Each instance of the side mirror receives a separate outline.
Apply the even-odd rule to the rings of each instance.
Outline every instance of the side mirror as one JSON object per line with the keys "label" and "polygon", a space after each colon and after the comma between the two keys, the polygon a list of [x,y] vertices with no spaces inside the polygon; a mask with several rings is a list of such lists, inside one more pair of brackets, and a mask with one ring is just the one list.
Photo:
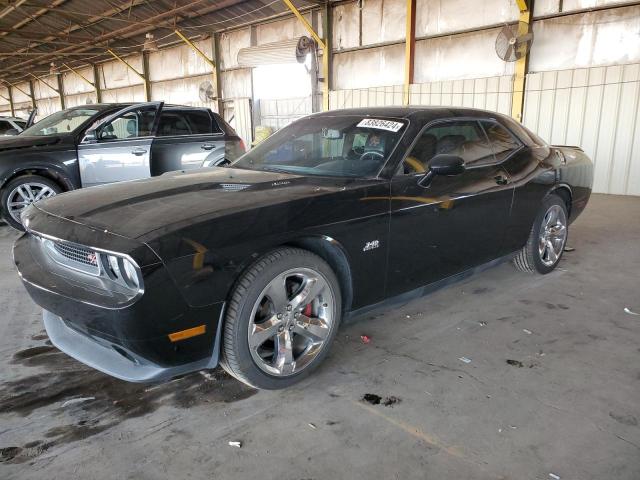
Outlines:
{"label": "side mirror", "polygon": [[435,175],[452,176],[462,174],[465,170],[464,160],[460,156],[445,154],[439,154],[434,156],[429,163],[429,171],[420,179],[419,184],[422,186],[427,186],[431,181]]}
{"label": "side mirror", "polygon": [[86,130],[84,137],[82,139],[81,143],[91,143],[96,141],[97,140],[96,129]]}

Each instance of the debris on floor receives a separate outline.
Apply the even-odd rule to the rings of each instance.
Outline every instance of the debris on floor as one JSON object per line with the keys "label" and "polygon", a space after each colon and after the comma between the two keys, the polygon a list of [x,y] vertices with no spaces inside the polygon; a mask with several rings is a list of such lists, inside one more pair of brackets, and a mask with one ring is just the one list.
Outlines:
{"label": "debris on floor", "polygon": [[640,313],[635,312],[630,309],[629,307],[625,307],[624,310],[624,312],[631,315],[640,316]]}
{"label": "debris on floor", "polygon": [[481,321],[479,322],[478,322],[480,326],[486,326],[487,324],[487,322],[485,321]]}
{"label": "debris on floor", "polygon": [[516,360],[508,359],[507,358],[506,363],[512,366],[515,366],[520,368],[524,367],[524,366],[523,362]]}
{"label": "debris on floor", "polygon": [[369,344],[371,342],[371,338],[369,336],[365,335],[361,335],[360,337],[363,344]]}
{"label": "debris on floor", "polygon": [[574,247],[566,246],[565,245],[564,252],[571,252],[575,251],[575,248]]}
{"label": "debris on floor", "polygon": [[315,429],[313,430],[317,429],[316,425],[312,423],[308,423],[308,426],[313,429]]}
{"label": "debris on floor", "polygon": [[68,406],[88,401],[95,400],[95,397],[78,397],[80,398],[76,398],[65,401],[61,406],[61,408],[64,408]]}
{"label": "debris on floor", "polygon": [[560,480],[560,476],[557,475],[553,473],[549,473],[549,477],[553,478],[555,480]]}
{"label": "debris on floor", "polygon": [[471,363],[471,359],[470,359],[466,357],[460,357],[459,360],[466,364]]}
{"label": "debris on floor", "polygon": [[240,448],[242,447],[242,442],[238,441],[229,441],[228,444],[233,447]]}
{"label": "debris on floor", "polygon": [[375,394],[367,393],[362,397],[362,401],[368,403],[372,405],[377,405],[381,404],[385,406],[390,407],[396,404],[401,402],[401,399],[395,396],[389,396],[383,399],[381,396]]}
{"label": "debris on floor", "polygon": [[533,332],[527,329],[523,329],[523,332],[526,334],[531,335],[532,333]]}

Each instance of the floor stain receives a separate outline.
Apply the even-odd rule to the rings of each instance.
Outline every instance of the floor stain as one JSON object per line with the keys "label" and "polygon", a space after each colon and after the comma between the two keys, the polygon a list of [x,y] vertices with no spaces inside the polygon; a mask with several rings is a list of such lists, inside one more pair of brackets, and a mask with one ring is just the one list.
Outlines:
{"label": "floor stain", "polygon": [[638,421],[636,417],[631,415],[623,415],[617,414],[613,412],[610,412],[609,415],[611,418],[620,423],[629,426],[638,426]]}
{"label": "floor stain", "polygon": [[515,366],[519,368],[525,367],[524,366],[523,362],[516,360],[511,359],[507,359],[506,362],[508,364],[512,366]]}
{"label": "floor stain", "polygon": [[[124,382],[85,366],[52,347],[38,346],[17,352],[13,357],[12,363],[31,367],[36,366],[45,367],[46,371],[0,384],[0,414],[12,413],[25,417],[37,410],[45,408],[78,418],[77,423],[56,427],[44,433],[44,439],[30,442],[21,447],[11,446],[0,449],[0,462],[20,463],[34,458],[53,446],[84,439],[109,429],[127,419],[148,414],[165,405],[183,409],[207,403],[233,403],[253,396],[257,391],[237,381],[220,369],[204,373],[198,372],[180,377],[163,384],[143,384]],[[64,402],[79,397],[94,397],[89,401],[74,403],[63,407]],[[99,422],[91,420],[99,417]]]}
{"label": "floor stain", "polygon": [[361,400],[366,403],[373,405],[378,405],[382,404],[382,405],[390,407],[396,404],[401,402],[400,398],[393,396],[389,396],[384,398],[376,394],[366,393]]}

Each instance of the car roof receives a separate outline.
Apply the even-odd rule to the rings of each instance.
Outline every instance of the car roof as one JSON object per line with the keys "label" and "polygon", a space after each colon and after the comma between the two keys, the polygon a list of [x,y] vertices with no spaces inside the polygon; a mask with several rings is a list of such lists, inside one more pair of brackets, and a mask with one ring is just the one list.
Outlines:
{"label": "car roof", "polygon": [[314,114],[314,116],[336,116],[343,115],[368,117],[373,116],[387,117],[401,119],[410,119],[415,116],[428,117],[435,119],[442,117],[450,118],[451,117],[492,117],[503,116],[495,112],[479,109],[460,107],[424,106],[409,106],[405,107],[366,107],[335,110]]}
{"label": "car roof", "polygon": [[0,116],[0,119],[2,120],[19,121],[24,122],[27,120],[18,117],[6,116]]}

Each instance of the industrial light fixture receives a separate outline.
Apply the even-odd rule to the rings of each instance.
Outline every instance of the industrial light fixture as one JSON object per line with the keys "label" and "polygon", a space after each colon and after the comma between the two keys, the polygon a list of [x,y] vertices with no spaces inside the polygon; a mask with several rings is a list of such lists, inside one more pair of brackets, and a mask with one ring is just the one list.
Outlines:
{"label": "industrial light fixture", "polygon": [[159,48],[157,42],[154,37],[155,36],[151,33],[146,33],[146,37],[145,41],[143,45],[143,52],[155,52],[159,50]]}
{"label": "industrial light fixture", "polygon": [[49,75],[55,75],[59,73],[59,70],[57,66],[54,62],[51,62],[50,65]]}

